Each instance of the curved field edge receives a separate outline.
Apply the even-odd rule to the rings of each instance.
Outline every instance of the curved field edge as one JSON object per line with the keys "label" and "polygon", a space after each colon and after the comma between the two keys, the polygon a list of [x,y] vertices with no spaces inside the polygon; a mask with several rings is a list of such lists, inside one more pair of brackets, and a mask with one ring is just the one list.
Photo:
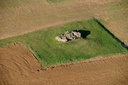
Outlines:
{"label": "curved field edge", "polygon": [[[87,20],[85,21],[79,21],[66,24],[58,26],[52,27],[34,32],[30,33],[24,35],[6,39],[0,40],[0,46],[2,46],[11,43],[22,43],[26,45],[33,53],[38,60],[42,65],[43,67],[47,67],[55,65],[59,65],[65,63],[81,61],[87,59],[100,55],[110,54],[121,53],[127,52],[127,49],[126,49],[116,40],[109,34],[104,30],[102,26],[98,24],[95,20]],[[81,30],[86,32],[84,33],[90,32],[90,34],[86,36],[86,38],[81,39],[66,43],[60,43],[54,39],[56,38],[55,37],[66,32],[67,31],[71,31],[74,30]]]}
{"label": "curved field edge", "polygon": [[[82,62],[73,63],[69,64],[65,64],[60,66],[56,66],[49,68],[46,69],[48,70],[41,70],[40,67],[39,63],[36,60],[32,55],[30,51],[23,45],[17,44],[12,44],[2,47],[0,47],[0,53],[2,54],[0,58],[0,82],[1,85],[43,85],[41,84],[48,85],[72,85],[96,85],[94,84],[101,85],[114,85],[112,84],[119,85],[127,85],[128,82],[126,76],[127,78],[128,70],[128,61],[127,63],[128,58],[128,54],[118,54],[103,56],[96,57]],[[106,57],[107,58],[102,58],[102,57]],[[54,84],[53,82],[54,80]]]}

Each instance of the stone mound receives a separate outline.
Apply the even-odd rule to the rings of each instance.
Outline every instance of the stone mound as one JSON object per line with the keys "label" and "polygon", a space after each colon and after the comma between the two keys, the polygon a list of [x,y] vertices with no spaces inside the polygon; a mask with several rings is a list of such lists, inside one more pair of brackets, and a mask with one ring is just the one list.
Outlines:
{"label": "stone mound", "polygon": [[81,33],[79,32],[74,31],[68,32],[69,31],[65,32],[65,34],[57,36],[58,37],[54,38],[60,42],[67,42],[73,40],[82,38],[81,37]]}

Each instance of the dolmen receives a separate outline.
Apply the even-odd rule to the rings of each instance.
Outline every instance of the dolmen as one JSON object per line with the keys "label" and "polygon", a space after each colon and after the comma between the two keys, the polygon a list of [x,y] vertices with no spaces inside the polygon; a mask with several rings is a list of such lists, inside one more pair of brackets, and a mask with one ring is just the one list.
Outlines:
{"label": "dolmen", "polygon": [[65,32],[65,34],[57,36],[55,39],[60,42],[66,42],[78,39],[82,38],[81,37],[81,33],[79,32],[74,31],[68,32],[69,31]]}

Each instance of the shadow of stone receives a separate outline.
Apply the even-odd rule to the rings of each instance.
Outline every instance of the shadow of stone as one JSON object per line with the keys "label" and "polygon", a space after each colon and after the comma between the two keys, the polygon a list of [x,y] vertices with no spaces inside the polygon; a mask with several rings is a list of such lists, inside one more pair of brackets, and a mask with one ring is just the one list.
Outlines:
{"label": "shadow of stone", "polygon": [[91,32],[87,30],[74,30],[72,31],[80,32],[81,33],[81,37],[85,39],[90,33],[91,35]]}

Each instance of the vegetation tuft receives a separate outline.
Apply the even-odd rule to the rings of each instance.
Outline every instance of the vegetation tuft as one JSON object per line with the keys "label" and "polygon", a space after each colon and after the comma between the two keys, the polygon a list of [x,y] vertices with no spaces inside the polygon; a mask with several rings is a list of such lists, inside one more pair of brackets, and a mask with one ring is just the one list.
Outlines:
{"label": "vegetation tuft", "polygon": [[[86,21],[80,21],[69,23],[64,25],[53,27],[52,27],[34,32],[24,35],[6,39],[2,40],[0,40],[0,46],[7,45],[5,44],[12,43],[22,43],[29,47],[32,50],[36,57],[42,65],[44,67],[53,66],[51,65],[56,65],[64,63],[74,62],[83,60],[87,59],[100,55],[111,54],[118,53],[122,53],[127,51],[120,43],[104,30],[100,24],[94,20],[88,20]],[[81,31],[82,35],[85,37],[81,39],[80,39],[65,43],[61,43],[56,40],[55,41],[55,37],[64,33],[67,31],[71,31],[73,30],[77,30]]]}

